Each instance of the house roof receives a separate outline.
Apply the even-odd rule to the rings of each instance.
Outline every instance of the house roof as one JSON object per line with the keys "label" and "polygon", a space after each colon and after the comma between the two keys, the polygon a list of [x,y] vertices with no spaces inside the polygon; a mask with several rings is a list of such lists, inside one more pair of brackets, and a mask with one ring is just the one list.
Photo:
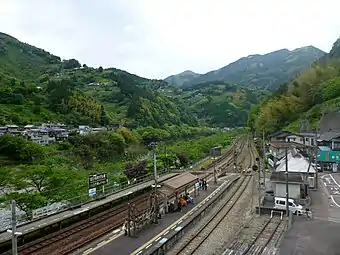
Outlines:
{"label": "house roof", "polygon": [[327,113],[322,116],[319,126],[320,126],[320,130],[322,133],[325,132],[335,131],[336,132],[340,132],[340,113],[338,112],[333,112],[331,113]]}
{"label": "house roof", "polygon": [[[315,137],[315,133],[307,132],[303,132],[298,134],[301,136],[306,137]],[[319,135],[318,133],[317,136]]]}
{"label": "house roof", "polygon": [[283,130],[282,130],[275,132],[268,136],[271,137],[285,137],[292,134],[291,132]]}
{"label": "house roof", "polygon": [[302,144],[291,142],[270,142],[269,145],[275,148],[291,148],[295,147],[298,148],[302,148],[305,146]]}
{"label": "house roof", "polygon": [[[290,153],[289,151],[288,158],[288,171],[290,172],[305,173],[309,172],[310,173],[314,173],[316,172],[313,166],[310,165],[309,161],[305,158],[299,153],[297,153],[297,152],[292,155],[291,151]],[[282,172],[286,171],[286,167],[285,158],[283,158],[283,159],[279,161],[279,164],[276,170],[276,172]],[[309,171],[308,169],[309,167]]]}
{"label": "house roof", "polygon": [[326,141],[332,141],[330,140],[335,139],[339,137],[340,137],[340,132],[325,132],[321,133],[321,134],[319,138],[319,140]]}
{"label": "house roof", "polygon": [[[271,182],[276,183],[285,183],[286,181],[286,173],[284,172],[272,172],[270,179]],[[289,172],[288,170],[288,183],[293,184],[291,183],[302,184],[303,182],[303,181],[302,177],[300,173],[293,172]]]}

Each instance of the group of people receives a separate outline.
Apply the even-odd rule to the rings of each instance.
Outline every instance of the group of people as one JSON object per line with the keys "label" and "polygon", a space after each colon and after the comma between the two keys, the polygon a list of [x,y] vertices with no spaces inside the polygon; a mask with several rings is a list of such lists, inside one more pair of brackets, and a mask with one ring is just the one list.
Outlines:
{"label": "group of people", "polygon": [[198,185],[197,185],[200,190],[207,190],[208,185],[206,180],[202,179],[199,179],[198,181]]}
{"label": "group of people", "polygon": [[192,204],[194,204],[194,200],[187,192],[185,195],[181,195],[178,200],[178,211],[181,211],[182,213],[182,208],[186,206],[191,203]]}

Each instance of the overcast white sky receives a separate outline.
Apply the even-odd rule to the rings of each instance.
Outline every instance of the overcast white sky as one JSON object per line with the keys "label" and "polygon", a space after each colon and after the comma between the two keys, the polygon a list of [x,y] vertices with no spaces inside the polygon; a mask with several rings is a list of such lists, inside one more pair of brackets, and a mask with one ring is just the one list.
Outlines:
{"label": "overcast white sky", "polygon": [[244,56],[257,53],[261,54],[284,48],[292,49],[308,45],[313,45],[328,52],[334,42],[340,35],[340,0],[325,0],[321,1],[307,0],[194,0],[76,0],[0,0],[0,31],[7,33],[23,41],[46,50],[65,59],[74,58],[90,66],[116,67],[149,78],[162,78],[188,69],[201,73],[217,69]]}

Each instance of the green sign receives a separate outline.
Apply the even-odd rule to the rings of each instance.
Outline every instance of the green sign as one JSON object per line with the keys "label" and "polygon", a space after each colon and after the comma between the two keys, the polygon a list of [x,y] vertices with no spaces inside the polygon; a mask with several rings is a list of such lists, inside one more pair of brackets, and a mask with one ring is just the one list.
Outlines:
{"label": "green sign", "polygon": [[317,157],[318,161],[325,162],[339,162],[340,164],[340,151],[320,151],[319,149]]}

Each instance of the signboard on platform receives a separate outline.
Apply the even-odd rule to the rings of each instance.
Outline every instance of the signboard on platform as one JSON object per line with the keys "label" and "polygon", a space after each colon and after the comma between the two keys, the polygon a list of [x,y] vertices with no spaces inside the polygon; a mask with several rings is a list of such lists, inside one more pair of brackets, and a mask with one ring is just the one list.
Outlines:
{"label": "signboard on platform", "polygon": [[108,178],[107,173],[99,173],[101,174],[97,174],[91,175],[89,177],[89,188],[94,188],[98,186],[104,185],[108,183]]}
{"label": "signboard on platform", "polygon": [[212,155],[215,156],[221,156],[222,154],[222,147],[215,147],[213,148],[212,149]]}
{"label": "signboard on platform", "polygon": [[320,151],[319,149],[318,153],[317,158],[318,161],[323,162],[333,162],[340,163],[340,151]]}
{"label": "signboard on platform", "polygon": [[92,197],[96,195],[96,188],[93,188],[89,189],[89,196]]}

